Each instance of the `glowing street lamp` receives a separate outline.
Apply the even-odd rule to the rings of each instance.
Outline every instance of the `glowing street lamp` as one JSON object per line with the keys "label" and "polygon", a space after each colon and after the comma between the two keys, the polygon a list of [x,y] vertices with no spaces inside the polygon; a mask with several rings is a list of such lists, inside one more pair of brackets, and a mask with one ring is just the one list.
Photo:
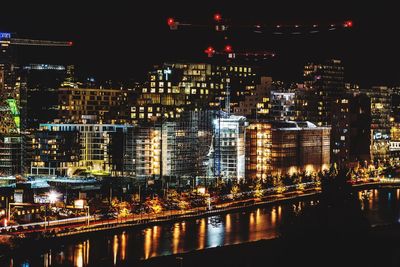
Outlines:
{"label": "glowing street lamp", "polygon": [[60,196],[60,194],[58,192],[54,191],[50,191],[47,195],[48,197],[48,201],[49,199],[50,204],[52,204],[56,203]]}

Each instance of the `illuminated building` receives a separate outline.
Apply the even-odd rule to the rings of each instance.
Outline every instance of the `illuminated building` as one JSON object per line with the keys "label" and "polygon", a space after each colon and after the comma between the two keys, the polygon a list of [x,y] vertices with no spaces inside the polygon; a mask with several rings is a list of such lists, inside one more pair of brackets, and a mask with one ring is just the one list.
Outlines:
{"label": "illuminated building", "polygon": [[270,115],[270,100],[272,81],[272,77],[261,77],[261,83],[255,86],[255,90],[244,97],[244,100],[239,102],[238,106],[234,107],[234,113],[238,115],[245,116],[248,118],[268,118]]}
{"label": "illuminated building", "polygon": [[107,113],[109,113],[111,109],[117,108],[127,102],[127,91],[120,89],[88,88],[60,88],[58,92],[59,109],[58,118],[61,122],[70,123],[80,123],[84,122],[83,116],[88,116],[95,117],[96,123],[113,123],[113,121],[108,121]]}
{"label": "illuminated building", "polygon": [[317,64],[313,63],[307,64],[304,68],[304,88],[298,92],[298,99],[297,108],[299,113],[297,117],[301,120],[307,120],[319,126],[327,126],[331,125],[331,121],[332,107],[338,98],[340,100],[345,92],[344,75],[344,69],[340,60],[330,60],[322,64]]}
{"label": "illuminated building", "polygon": [[242,116],[230,115],[221,112],[218,118],[213,120],[213,145],[210,152],[210,161],[209,176],[218,177],[225,179],[240,180],[245,178],[245,128],[247,124],[246,118]]}
{"label": "illuminated building", "polygon": [[26,92],[25,84],[21,78],[18,66],[16,64],[14,56],[14,50],[11,44],[11,33],[0,32],[0,175],[11,175],[23,173],[23,164],[24,160],[23,145],[23,138],[20,134],[22,127],[24,130],[26,114]]}
{"label": "illuminated building", "polygon": [[[38,131],[32,142],[33,148],[37,147],[37,153],[38,157],[33,156],[33,161],[31,167],[33,174],[40,172],[40,169],[45,169],[49,173],[62,173],[68,175],[91,174],[95,175],[130,176],[134,175],[134,171],[133,167],[134,161],[133,126],[103,124],[40,124],[41,131],[50,133],[42,133]],[[76,155],[76,146],[79,146],[79,155]],[[53,163],[54,160],[58,161],[67,160],[67,162]],[[76,132],[78,139],[74,138]],[[44,156],[50,154],[49,158]],[[78,143],[74,142],[75,139]]]}
{"label": "illuminated building", "polygon": [[291,174],[299,172],[317,172],[321,170],[329,168],[330,162],[330,127],[318,127],[309,122],[277,121],[269,122],[255,122],[250,124],[246,129],[246,179],[264,179],[269,175],[276,175]]}
{"label": "illuminated building", "polygon": [[151,126],[147,126],[135,127],[134,131],[134,167],[135,177],[138,179],[159,178],[161,173],[161,128],[158,126]]}
{"label": "illuminated building", "polygon": [[179,119],[173,122],[167,122],[163,124],[162,133],[162,156],[163,176],[168,176],[172,178],[186,178],[205,177],[207,174],[207,166],[209,159],[208,155],[212,142],[212,122],[215,117],[216,111],[185,111]]}
{"label": "illuminated building", "polygon": [[58,131],[36,130],[31,135],[28,142],[27,149],[29,157],[27,162],[30,162],[30,174],[41,175],[68,175],[68,169],[80,164],[79,163],[81,149],[78,131]]}
{"label": "illuminated building", "polygon": [[390,137],[391,121],[390,123],[391,99],[390,97],[391,93],[390,88],[383,86],[375,86],[370,89],[365,91],[366,95],[370,98],[371,102],[371,159],[375,161],[378,160],[388,159],[390,155],[389,149],[390,145]]}
{"label": "illuminated building", "polygon": [[370,99],[366,96],[362,94],[354,94],[348,93],[340,99],[336,100],[332,108],[332,119],[331,142],[331,161],[339,166],[346,165],[350,163],[354,163],[366,160],[370,160],[370,150],[371,138],[370,134],[371,124],[371,108]]}
{"label": "illuminated building", "polygon": [[148,81],[144,84],[136,104],[131,107],[131,119],[133,123],[150,121],[153,118],[178,118],[183,110],[208,109],[218,109],[224,106],[227,92],[227,86],[230,86],[230,101],[232,108],[242,99],[247,95],[254,91],[255,85],[259,83],[259,77],[252,67],[244,66],[223,66],[201,63],[167,63],[160,66],[156,66],[154,71],[150,71]]}
{"label": "illuminated building", "polygon": [[400,87],[394,87],[393,89],[392,87],[391,102],[391,117],[393,118],[393,122],[400,123]]}
{"label": "illuminated building", "polygon": [[21,174],[23,170],[23,163],[22,158],[23,160],[22,149],[23,141],[21,135],[9,134],[7,135],[0,135],[0,175],[8,175]]}
{"label": "illuminated building", "polygon": [[286,121],[290,120],[292,121],[296,119],[295,102],[295,93],[291,92],[287,92],[271,91],[271,103],[270,116],[271,120],[279,120]]}
{"label": "illuminated building", "polygon": [[400,160],[400,123],[394,123],[391,129],[390,151],[390,157],[393,159]]}
{"label": "illuminated building", "polygon": [[177,179],[191,179],[197,177],[203,177],[207,175],[207,171],[208,155],[212,141],[212,121],[215,116],[215,111],[184,111],[181,117],[173,121],[157,122],[153,124],[142,125],[135,127],[135,162],[136,176],[138,179],[151,178],[157,179],[162,178],[171,181],[177,181]]}

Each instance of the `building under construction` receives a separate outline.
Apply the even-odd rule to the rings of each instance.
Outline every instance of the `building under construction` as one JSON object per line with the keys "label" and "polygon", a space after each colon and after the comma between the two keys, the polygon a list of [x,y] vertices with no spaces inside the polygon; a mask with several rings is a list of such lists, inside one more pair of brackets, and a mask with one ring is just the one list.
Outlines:
{"label": "building under construction", "polygon": [[4,32],[0,32],[0,175],[7,175],[20,174],[24,173],[25,159],[24,146],[25,148],[26,109],[27,95],[26,82],[22,74],[21,69],[16,62],[15,53],[15,46],[55,46],[64,47],[71,46],[72,42],[64,42],[26,39],[15,38],[12,33]]}

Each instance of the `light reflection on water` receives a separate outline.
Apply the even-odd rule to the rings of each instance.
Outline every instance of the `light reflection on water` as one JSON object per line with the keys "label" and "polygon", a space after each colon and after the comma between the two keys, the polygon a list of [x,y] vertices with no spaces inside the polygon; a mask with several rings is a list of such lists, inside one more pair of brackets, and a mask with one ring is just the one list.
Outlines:
{"label": "light reflection on water", "polygon": [[[241,211],[179,222],[157,225],[140,229],[131,229],[114,235],[102,233],[86,240],[75,242],[51,249],[39,256],[31,255],[27,256],[22,254],[8,262],[7,266],[86,266],[90,265],[99,266],[117,266],[123,263],[128,263],[140,259],[146,259],[157,256],[186,252],[194,250],[273,238],[279,235],[279,227],[283,216],[294,216],[302,211],[305,207],[318,204],[317,199],[307,201],[299,201],[281,205],[268,206],[245,211]],[[399,204],[400,194],[400,189],[384,190],[365,190],[358,192],[361,208],[371,223],[376,224],[387,222],[398,222],[400,210]]]}

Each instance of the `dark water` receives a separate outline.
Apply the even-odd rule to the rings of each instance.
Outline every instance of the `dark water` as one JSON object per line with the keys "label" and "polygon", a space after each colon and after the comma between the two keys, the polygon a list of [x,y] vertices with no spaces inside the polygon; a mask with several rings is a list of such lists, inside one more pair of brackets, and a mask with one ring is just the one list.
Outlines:
{"label": "dark water", "polygon": [[[304,200],[280,205],[268,206],[252,210],[214,216],[198,219],[153,226],[143,229],[135,229],[114,234],[108,234],[102,233],[84,240],[77,240],[64,244],[57,245],[40,252],[26,251],[21,251],[11,259],[6,259],[3,263],[7,266],[112,266],[126,265],[133,266],[128,263],[135,263],[139,259],[146,259],[157,256],[166,255],[231,244],[235,244],[263,239],[270,239],[278,236],[278,229],[283,216],[294,216],[305,207],[317,204],[317,200]],[[400,222],[400,189],[373,189],[359,192],[360,201],[362,210],[372,225]]]}

